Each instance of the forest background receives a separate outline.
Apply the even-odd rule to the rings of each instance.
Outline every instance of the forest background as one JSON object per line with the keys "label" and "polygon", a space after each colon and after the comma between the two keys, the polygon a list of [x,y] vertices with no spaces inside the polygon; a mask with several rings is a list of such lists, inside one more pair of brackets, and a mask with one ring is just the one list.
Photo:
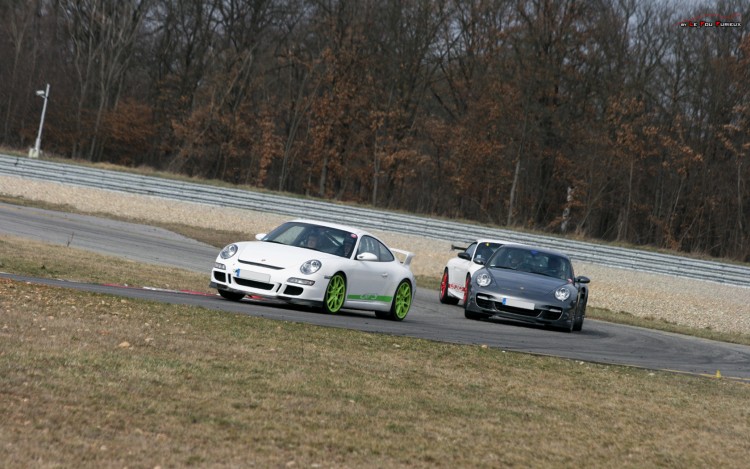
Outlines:
{"label": "forest background", "polygon": [[51,84],[42,148],[45,152],[76,159],[158,169],[259,187],[418,213],[750,261],[750,36],[746,30],[750,1],[694,2],[635,0],[0,0],[0,145],[31,148],[36,140],[42,104],[35,92]]}

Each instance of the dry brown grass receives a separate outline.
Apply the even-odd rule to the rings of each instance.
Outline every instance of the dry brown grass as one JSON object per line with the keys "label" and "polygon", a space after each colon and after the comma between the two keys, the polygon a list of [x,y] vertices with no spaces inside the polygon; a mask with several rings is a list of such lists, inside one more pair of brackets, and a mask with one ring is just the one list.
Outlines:
{"label": "dry brown grass", "polygon": [[[461,346],[275,321],[190,307],[166,305],[2,280],[0,286],[0,459],[2,467],[208,467],[581,467],[744,467],[750,447],[750,386],[743,383],[511,353],[474,346]],[[49,246],[6,237],[0,240],[0,270],[24,274],[174,288],[157,280],[177,275],[175,270],[109,258],[60,246]],[[199,290],[207,288],[205,275],[182,272],[178,287]],[[96,267],[108,263],[106,278]]]}
{"label": "dry brown grass", "polygon": [[176,466],[245,467],[582,467],[743,467],[750,448],[749,385],[739,383],[525,355],[474,346],[460,346],[268,320],[189,307],[165,305],[15,282],[0,280],[0,402],[0,459],[5,467],[172,467]]}
{"label": "dry brown grass", "polygon": [[200,274],[184,270],[148,264],[141,264],[130,260],[107,256],[66,246],[47,244],[4,235],[0,240],[0,270],[16,274],[47,278],[60,278],[68,280],[96,283],[115,283],[133,286],[146,286],[159,288],[192,290],[203,292],[211,292],[208,288],[209,274]]}

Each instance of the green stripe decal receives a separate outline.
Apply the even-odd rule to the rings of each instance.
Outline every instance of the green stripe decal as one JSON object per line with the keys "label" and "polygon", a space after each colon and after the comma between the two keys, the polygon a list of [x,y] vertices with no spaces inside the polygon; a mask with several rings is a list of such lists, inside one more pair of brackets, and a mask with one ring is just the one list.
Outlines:
{"label": "green stripe decal", "polygon": [[351,300],[370,301],[385,302],[390,303],[394,297],[390,296],[366,295],[348,295],[346,299]]}

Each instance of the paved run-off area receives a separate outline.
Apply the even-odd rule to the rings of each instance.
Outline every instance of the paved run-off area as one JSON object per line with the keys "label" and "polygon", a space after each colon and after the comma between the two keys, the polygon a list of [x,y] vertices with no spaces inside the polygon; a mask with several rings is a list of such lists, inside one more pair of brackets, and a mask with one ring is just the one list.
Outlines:
{"label": "paved run-off area", "polygon": [[[589,305],[608,309],[616,312],[624,311],[637,316],[656,318],[683,325],[720,331],[750,334],[750,287],[737,287],[702,281],[601,266],[573,261],[576,274],[589,276],[592,280]],[[57,204],[65,204],[83,212],[105,216],[110,214],[148,222],[175,223],[211,229],[218,228],[247,233],[247,239],[252,239],[256,233],[266,232],[289,218],[264,212],[215,207],[199,204],[44,182],[22,178],[0,176],[0,194]],[[447,261],[457,253],[450,249],[451,243],[465,240],[447,240],[441,241],[381,231],[376,233],[391,247],[412,251],[416,253],[412,266],[416,275],[439,277]]]}

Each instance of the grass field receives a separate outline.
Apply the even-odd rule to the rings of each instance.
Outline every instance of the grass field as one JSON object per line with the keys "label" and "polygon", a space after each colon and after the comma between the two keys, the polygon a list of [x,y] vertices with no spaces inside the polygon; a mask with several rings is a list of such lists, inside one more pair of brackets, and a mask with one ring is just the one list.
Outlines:
{"label": "grass field", "polygon": [[[750,385],[737,382],[519,354],[477,346],[461,346],[269,320],[190,307],[167,305],[7,281],[0,281],[0,467],[526,467],[745,467],[750,449]],[[159,279],[171,278],[182,287],[206,291],[206,275],[140,264],[4,237],[0,241],[0,270],[22,274],[175,288]],[[107,262],[106,280],[99,266]]]}

